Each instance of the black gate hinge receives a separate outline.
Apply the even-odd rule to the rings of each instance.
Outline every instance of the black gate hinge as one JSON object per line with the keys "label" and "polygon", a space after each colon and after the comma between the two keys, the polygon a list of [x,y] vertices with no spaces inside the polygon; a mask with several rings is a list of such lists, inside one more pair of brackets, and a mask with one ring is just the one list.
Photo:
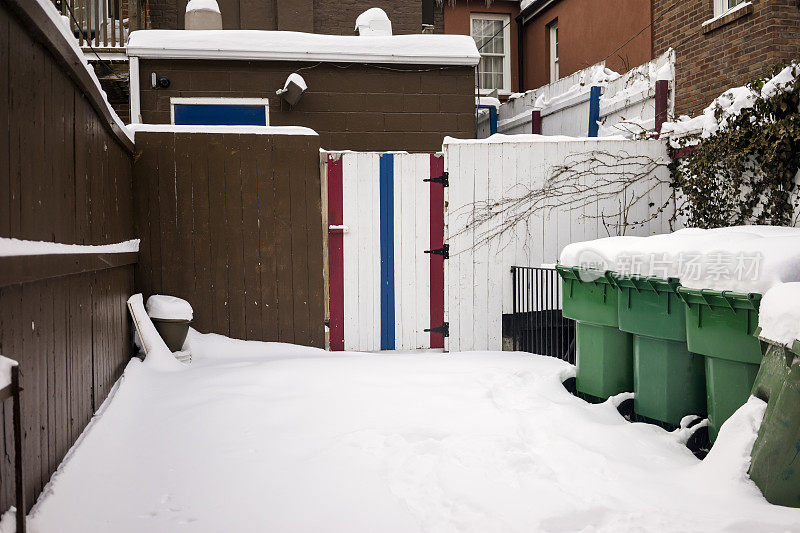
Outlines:
{"label": "black gate hinge", "polygon": [[439,333],[443,335],[443,337],[449,337],[449,322],[444,322],[442,326],[428,329],[424,329],[424,332]]}
{"label": "black gate hinge", "polygon": [[433,178],[424,179],[423,182],[439,183],[443,185],[443,187],[449,187],[449,173],[444,171],[441,176]]}
{"label": "black gate hinge", "polygon": [[449,259],[449,244],[444,244],[442,248],[437,249],[427,250],[423,253],[442,256],[445,259]]}

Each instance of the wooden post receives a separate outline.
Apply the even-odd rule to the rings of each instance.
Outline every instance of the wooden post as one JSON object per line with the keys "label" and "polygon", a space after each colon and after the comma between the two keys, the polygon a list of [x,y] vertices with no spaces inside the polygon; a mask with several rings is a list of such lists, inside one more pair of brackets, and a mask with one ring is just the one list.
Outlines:
{"label": "wooden post", "polygon": [[20,385],[20,370],[19,363],[11,368],[11,383],[13,398],[13,423],[15,454],[15,479],[16,501],[16,529],[17,533],[25,533],[26,529],[26,509],[24,485],[23,466],[22,430],[21,411],[21,393],[22,389]]}
{"label": "wooden post", "polygon": [[657,80],[655,88],[655,127],[656,133],[660,136],[663,125],[667,120],[669,82],[666,80]]}
{"label": "wooden post", "polygon": [[531,133],[541,135],[541,110],[535,109],[532,112]]}
{"label": "wooden post", "polygon": [[[129,27],[128,29],[129,33],[136,30],[143,29],[142,23],[140,19],[140,15],[139,0],[128,0],[128,7]],[[124,43],[124,39],[122,42]]]}
{"label": "wooden post", "polygon": [[598,137],[599,131],[599,126],[598,122],[600,118],[600,103],[601,87],[597,86],[593,86],[590,91],[588,137]]}

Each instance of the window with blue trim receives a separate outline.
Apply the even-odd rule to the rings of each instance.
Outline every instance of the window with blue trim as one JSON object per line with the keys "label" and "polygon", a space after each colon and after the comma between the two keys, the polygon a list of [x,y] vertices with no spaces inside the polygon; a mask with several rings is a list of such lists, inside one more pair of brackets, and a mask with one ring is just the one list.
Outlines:
{"label": "window with blue trim", "polygon": [[174,102],[173,107],[173,123],[177,125],[241,125],[264,126],[268,125],[268,107],[264,104],[236,103],[226,104],[228,103]]}

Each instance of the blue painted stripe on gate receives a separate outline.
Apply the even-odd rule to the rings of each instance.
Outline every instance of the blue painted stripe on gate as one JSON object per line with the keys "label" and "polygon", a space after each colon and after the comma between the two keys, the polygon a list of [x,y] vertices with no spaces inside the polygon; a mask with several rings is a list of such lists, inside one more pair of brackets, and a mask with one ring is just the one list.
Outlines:
{"label": "blue painted stripe on gate", "polygon": [[590,90],[589,110],[589,114],[588,137],[598,137],[599,132],[600,108],[601,87],[597,86],[593,86]]}
{"label": "blue painted stripe on gate", "polygon": [[395,298],[394,265],[394,159],[393,154],[381,154],[380,159],[380,243],[381,265],[381,350],[395,350]]}

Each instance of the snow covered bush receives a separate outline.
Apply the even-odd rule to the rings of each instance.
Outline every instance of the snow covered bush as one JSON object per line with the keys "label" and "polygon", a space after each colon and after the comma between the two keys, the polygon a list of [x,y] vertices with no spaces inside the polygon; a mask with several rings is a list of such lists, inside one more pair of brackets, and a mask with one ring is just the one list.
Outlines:
{"label": "snow covered bush", "polygon": [[787,66],[775,68],[771,76],[725,92],[708,107],[701,116],[666,125],[663,133],[680,137],[671,144],[678,150],[691,146],[688,154],[672,163],[673,186],[682,200],[678,212],[686,217],[688,225],[706,228],[748,224],[796,225],[798,221],[798,171],[800,167],[800,60]]}

